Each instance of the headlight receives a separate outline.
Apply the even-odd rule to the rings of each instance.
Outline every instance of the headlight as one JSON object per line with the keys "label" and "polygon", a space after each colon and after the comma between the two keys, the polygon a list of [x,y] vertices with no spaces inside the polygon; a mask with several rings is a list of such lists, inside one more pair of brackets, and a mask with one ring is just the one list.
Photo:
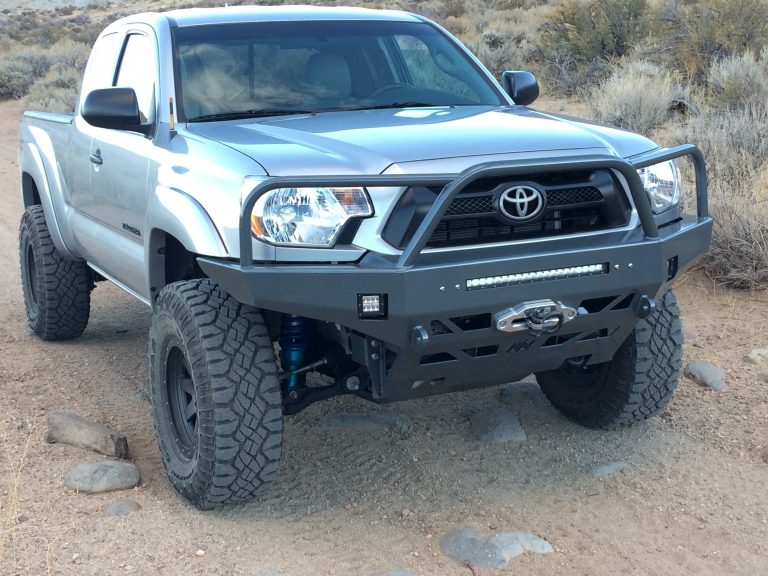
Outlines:
{"label": "headlight", "polygon": [[269,243],[281,245],[328,247],[332,245],[344,224],[351,218],[372,216],[373,211],[366,192],[361,188],[324,188],[286,188],[269,191],[259,198],[254,207],[251,218],[251,228],[256,237]]}
{"label": "headlight", "polygon": [[653,212],[657,214],[661,213],[679,203],[680,199],[680,179],[679,172],[673,161],[667,161],[638,170],[642,183],[650,199]]}

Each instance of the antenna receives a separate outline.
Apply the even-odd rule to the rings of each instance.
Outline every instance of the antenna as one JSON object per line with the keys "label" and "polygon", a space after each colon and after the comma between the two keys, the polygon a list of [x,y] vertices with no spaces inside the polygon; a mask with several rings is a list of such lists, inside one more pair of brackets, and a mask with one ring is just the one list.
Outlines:
{"label": "antenna", "polygon": [[175,124],[174,105],[174,101],[173,96],[169,97],[170,121],[169,120],[170,125],[170,129],[171,131],[175,131]]}

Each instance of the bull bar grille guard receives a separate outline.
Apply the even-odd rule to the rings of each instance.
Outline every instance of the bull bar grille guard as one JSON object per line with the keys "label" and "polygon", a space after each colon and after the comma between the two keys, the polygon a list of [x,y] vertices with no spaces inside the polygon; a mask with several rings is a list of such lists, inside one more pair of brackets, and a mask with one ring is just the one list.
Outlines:
{"label": "bull bar grille guard", "polygon": [[244,269],[254,267],[251,225],[251,214],[258,199],[269,191],[281,188],[316,187],[351,187],[355,186],[378,187],[445,186],[394,265],[394,269],[405,269],[413,266],[454,199],[475,180],[487,177],[502,177],[534,172],[552,173],[569,170],[612,169],[621,174],[626,182],[646,239],[658,239],[659,231],[654,219],[649,199],[644,189],[637,170],[662,162],[688,156],[692,159],[695,170],[695,181],[697,208],[697,215],[700,219],[709,217],[708,209],[706,165],[702,154],[696,146],[688,144],[668,149],[657,150],[627,159],[606,155],[591,155],[565,159],[561,158],[492,162],[480,164],[461,172],[458,176],[441,174],[427,175],[329,176],[305,177],[272,177],[254,187],[242,204],[239,224],[240,266]]}

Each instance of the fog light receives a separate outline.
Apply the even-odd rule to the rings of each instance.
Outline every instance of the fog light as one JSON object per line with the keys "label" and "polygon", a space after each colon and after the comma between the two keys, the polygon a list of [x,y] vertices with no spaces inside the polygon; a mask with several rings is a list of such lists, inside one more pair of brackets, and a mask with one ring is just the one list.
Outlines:
{"label": "fog light", "polygon": [[358,294],[357,298],[358,310],[358,315],[360,319],[382,319],[387,317],[387,294]]}

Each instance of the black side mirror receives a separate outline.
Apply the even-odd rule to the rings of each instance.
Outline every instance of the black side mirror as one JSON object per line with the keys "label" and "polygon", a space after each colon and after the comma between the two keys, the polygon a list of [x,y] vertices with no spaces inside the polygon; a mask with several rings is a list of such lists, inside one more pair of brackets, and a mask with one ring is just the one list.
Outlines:
{"label": "black side mirror", "polygon": [[505,71],[502,75],[502,84],[506,92],[516,104],[525,106],[534,102],[539,95],[539,85],[534,75],[529,72],[523,71]]}
{"label": "black side mirror", "polygon": [[151,125],[142,124],[137,98],[135,92],[132,88],[112,87],[113,88],[98,89],[89,93],[84,102],[81,111],[82,118],[92,126],[109,129],[133,131],[148,134],[151,130]]}

